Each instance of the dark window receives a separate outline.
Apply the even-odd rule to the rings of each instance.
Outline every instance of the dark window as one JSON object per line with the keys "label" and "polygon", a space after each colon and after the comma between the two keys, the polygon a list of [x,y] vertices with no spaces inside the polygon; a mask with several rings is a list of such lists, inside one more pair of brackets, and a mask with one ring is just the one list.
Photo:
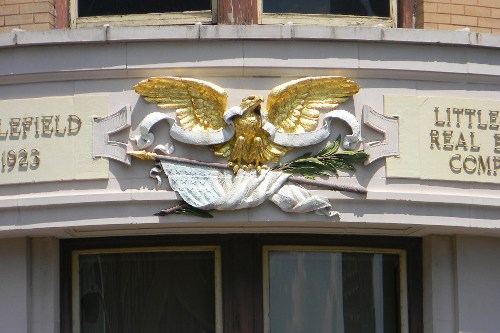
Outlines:
{"label": "dark window", "polygon": [[70,333],[186,332],[265,333],[341,332],[400,333],[403,327],[408,327],[407,333],[422,333],[422,294],[421,239],[413,238],[316,235],[273,235],[260,234],[230,235],[191,235],[61,240],[61,332]]}
{"label": "dark window", "polygon": [[143,14],[154,13],[160,13],[181,12],[192,11],[211,10],[211,0],[181,0],[183,1],[173,0],[160,1],[154,0],[78,0],[78,16],[82,17],[112,15]]}
{"label": "dark window", "polygon": [[390,17],[390,0],[289,0],[285,1],[279,0],[263,0],[263,9],[264,13],[288,13],[311,14],[334,14],[343,15],[366,16]]}
{"label": "dark window", "polygon": [[391,333],[400,332],[400,289],[399,280],[400,254],[377,253],[377,249],[370,253],[330,251],[323,250],[317,251],[312,248],[307,251],[291,251],[273,250],[269,251],[269,310],[270,332],[276,333],[303,332],[333,332],[354,333],[358,332]]}
{"label": "dark window", "polygon": [[179,332],[197,332],[215,333],[215,303],[215,261],[213,252],[205,251],[156,251],[154,252],[138,252],[79,254],[77,258],[79,273],[80,321],[80,333],[135,333],[140,332],[156,333]]}

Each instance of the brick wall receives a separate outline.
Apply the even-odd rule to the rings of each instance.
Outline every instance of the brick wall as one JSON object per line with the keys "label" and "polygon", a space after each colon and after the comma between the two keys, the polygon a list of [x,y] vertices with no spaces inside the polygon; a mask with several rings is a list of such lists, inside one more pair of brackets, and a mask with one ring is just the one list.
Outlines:
{"label": "brick wall", "polygon": [[416,19],[416,27],[426,29],[440,29],[455,30],[467,27],[476,32],[495,33],[500,33],[500,0],[417,0]]}
{"label": "brick wall", "polygon": [[[500,0],[416,0],[416,27],[426,29],[442,29],[455,30],[467,27],[476,32],[500,33]],[[27,30],[41,30],[52,29],[56,27],[55,0],[0,0],[0,32],[8,32],[15,28]],[[65,15],[60,15],[58,24],[61,28],[67,26]],[[58,0],[58,11],[67,11],[67,6],[60,6],[67,2]]]}
{"label": "brick wall", "polygon": [[54,0],[0,0],[0,32],[8,32],[15,28],[27,30],[42,30],[53,29],[55,26],[55,15]]}

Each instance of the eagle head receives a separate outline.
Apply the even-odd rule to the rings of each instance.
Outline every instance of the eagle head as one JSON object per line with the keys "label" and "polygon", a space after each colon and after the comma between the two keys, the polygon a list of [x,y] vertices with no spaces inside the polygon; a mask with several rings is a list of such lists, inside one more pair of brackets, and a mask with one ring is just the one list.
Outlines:
{"label": "eagle head", "polygon": [[220,145],[214,146],[213,149],[216,155],[225,156],[229,161],[228,166],[233,168],[235,175],[241,167],[246,170],[256,169],[260,173],[262,169],[268,168],[267,163],[279,161],[279,157],[285,154],[289,149],[276,145],[269,139],[269,133],[263,129],[261,110],[261,105],[264,99],[260,96],[249,96],[242,99],[240,106],[229,109],[224,116],[226,121],[230,120],[234,127],[235,133],[232,139]]}
{"label": "eagle head", "polygon": [[243,98],[240,107],[243,113],[243,117],[248,117],[258,115],[260,116],[260,113],[261,105],[264,100],[262,96],[254,96],[254,95]]}

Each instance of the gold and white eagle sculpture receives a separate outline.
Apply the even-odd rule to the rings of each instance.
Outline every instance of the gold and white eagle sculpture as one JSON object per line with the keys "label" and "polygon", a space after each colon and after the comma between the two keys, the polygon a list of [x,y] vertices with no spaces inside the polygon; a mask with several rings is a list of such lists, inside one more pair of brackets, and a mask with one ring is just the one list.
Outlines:
{"label": "gold and white eagle sculpture", "polygon": [[[188,143],[213,145],[212,149],[215,154],[227,158],[235,173],[241,168],[262,170],[270,162],[276,163],[293,147],[308,145],[313,143],[290,141],[295,136],[279,135],[280,134],[300,134],[314,131],[318,126],[321,109],[333,109],[360,90],[357,83],[346,78],[333,76],[324,76],[320,77],[310,77],[292,81],[273,88],[268,96],[266,108],[262,110],[263,96],[251,96],[244,98],[238,107],[227,108],[227,93],[217,85],[197,79],[172,77],[153,77],[139,82],[134,88],[137,93],[143,96],[147,102],[156,103],[160,109],[176,109],[177,124],[186,132],[195,132],[198,138],[200,133],[208,134],[206,138],[197,142],[183,139],[185,135],[175,138]],[[222,136],[215,135],[229,125],[234,127],[234,131],[229,130]],[[325,138],[315,138],[318,142]]]}
{"label": "gold and white eagle sculpture", "polygon": [[[265,108],[262,106],[264,99],[260,96],[250,96],[243,98],[240,105],[228,108],[228,95],[222,88],[209,82],[190,78],[168,77],[153,77],[140,81],[133,89],[149,103],[156,103],[160,109],[175,110],[175,118],[163,112],[151,112],[140,124],[140,135],[136,137],[137,147],[141,149],[149,147],[155,139],[150,129],[161,120],[167,120],[170,124],[170,136],[179,141],[190,144],[209,146],[216,155],[226,157],[234,177],[248,177],[249,173],[255,169],[252,179],[269,174],[269,163],[279,163],[280,158],[294,147],[302,147],[321,142],[330,136],[330,121],[334,118],[338,118],[346,122],[352,129],[352,135],[345,135],[344,148],[351,149],[360,141],[360,125],[351,113],[341,110],[336,110],[337,106],[358,92],[359,88],[357,83],[344,77],[328,76],[302,78],[280,85],[270,90]],[[231,192],[236,190],[228,188],[222,197],[214,199],[202,199],[199,203],[185,198],[180,183],[189,177],[194,178],[192,169],[186,170],[177,184],[172,173],[180,172],[178,167],[168,171],[168,165],[163,165],[173,189],[180,193],[184,200],[191,205],[202,209],[235,209],[256,206],[262,202],[262,197],[252,204],[240,204],[227,208],[226,201],[220,206],[214,205],[213,200],[224,202],[224,195],[234,198]],[[211,190],[199,189],[200,193],[197,197],[211,196]],[[197,185],[189,184],[185,195],[189,197]],[[268,186],[277,188],[274,180]],[[249,187],[261,186],[252,183]],[[213,188],[218,194],[221,189]],[[319,126],[321,118],[324,125]]]}

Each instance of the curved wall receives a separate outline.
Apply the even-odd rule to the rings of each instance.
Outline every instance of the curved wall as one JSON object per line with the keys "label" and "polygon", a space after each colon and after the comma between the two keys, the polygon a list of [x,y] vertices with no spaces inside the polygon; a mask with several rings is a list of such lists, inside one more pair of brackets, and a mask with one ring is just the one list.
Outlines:
{"label": "curved wall", "polygon": [[[145,77],[170,75],[199,78],[218,84],[229,92],[229,105],[237,105],[242,98],[251,94],[266,95],[272,87],[296,78],[321,75],[339,75],[348,77],[359,83],[362,90],[342,106],[362,121],[363,106],[367,105],[378,113],[384,113],[384,96],[400,96],[484,100],[500,104],[500,87],[499,36],[466,32],[455,32],[370,28],[293,26],[193,26],[85,29],[36,32],[16,32],[0,35],[0,97],[2,103],[24,101],[23,108],[29,108],[30,103],[44,103],[52,98],[70,98],[77,108],[91,108],[94,116],[110,114],[128,105],[131,109],[131,128],[118,132],[112,140],[126,142],[146,113],[154,111],[154,107],[145,103],[131,88]],[[21,174],[8,185],[2,185],[0,210],[2,215],[0,229],[3,236],[24,235],[51,235],[59,237],[108,234],[174,232],[204,232],[245,229],[256,231],[353,232],[397,235],[423,235],[434,233],[498,234],[498,184],[466,181],[432,180],[387,177],[384,157],[366,166],[360,166],[355,175],[342,174],[335,183],[367,187],[367,196],[317,189],[311,191],[328,197],[341,217],[332,224],[331,219],[311,214],[289,215],[269,204],[251,210],[218,212],[214,221],[207,222],[191,217],[154,217],[154,212],[174,204],[178,198],[171,190],[155,190],[155,182],[149,176],[150,163],[134,160],[130,166],[116,161],[100,162],[100,176],[91,175],[81,180],[47,181],[40,175],[28,176]],[[189,147],[180,144],[177,151],[182,156],[214,160],[209,150]],[[362,124],[362,134],[366,142],[384,141],[384,134]],[[73,154],[91,149],[92,142],[82,139]],[[400,132],[385,135],[394,142],[415,134]],[[58,149],[59,141],[51,141],[46,149]],[[397,109],[385,110],[388,116],[397,116]],[[10,120],[4,114],[2,121],[4,128]],[[9,139],[2,142],[8,152]],[[345,126],[334,129],[346,133]],[[87,102],[73,102],[76,97]]]}

